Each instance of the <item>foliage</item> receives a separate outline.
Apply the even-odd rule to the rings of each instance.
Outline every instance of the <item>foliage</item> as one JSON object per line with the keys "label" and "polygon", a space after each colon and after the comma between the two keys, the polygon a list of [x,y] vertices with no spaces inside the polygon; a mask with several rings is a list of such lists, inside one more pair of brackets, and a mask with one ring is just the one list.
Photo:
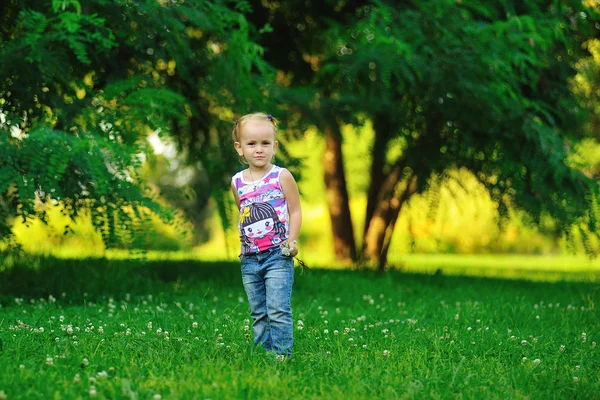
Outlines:
{"label": "foliage", "polygon": [[202,1],[179,3],[146,0],[137,2],[96,0],[82,5],[77,1],[44,1],[10,2],[4,4],[0,54],[0,234],[6,239],[16,215],[28,221],[34,216],[45,219],[45,204],[60,202],[66,214],[75,219],[83,208],[91,210],[93,224],[101,230],[106,245],[119,244],[119,231],[135,232],[150,211],[167,221],[173,220],[173,211],[159,202],[140,178],[139,168],[143,160],[152,158],[152,151],[146,139],[149,132],[178,138],[179,145],[188,147],[192,165],[198,165],[196,172],[208,175],[209,189],[197,193],[202,199],[226,186],[235,160],[217,132],[228,132],[231,122],[221,108],[235,106],[245,110],[255,105],[247,101],[261,96],[261,74],[268,74],[268,67],[260,58],[262,49],[249,40],[248,26],[243,16],[235,8],[244,9],[244,2]]}

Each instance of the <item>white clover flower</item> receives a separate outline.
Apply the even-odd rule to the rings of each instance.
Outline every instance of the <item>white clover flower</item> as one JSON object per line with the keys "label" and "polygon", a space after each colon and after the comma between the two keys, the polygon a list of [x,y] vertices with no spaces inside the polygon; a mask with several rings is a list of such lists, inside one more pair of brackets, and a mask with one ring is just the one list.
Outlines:
{"label": "white clover flower", "polygon": [[459,320],[460,316],[459,314],[455,314],[454,318],[455,320]]}
{"label": "white clover flower", "polygon": [[382,357],[387,357],[389,356],[389,352],[388,350],[384,350],[382,354],[384,356]]}
{"label": "white clover flower", "polygon": [[25,369],[25,365],[24,364],[20,364],[19,367],[21,369]]}
{"label": "white clover flower", "polygon": [[560,347],[560,352],[564,352],[566,348],[564,344],[561,344]]}
{"label": "white clover flower", "polygon": [[472,329],[473,328],[469,326],[467,329],[467,331],[471,331]]}
{"label": "white clover flower", "polygon": [[61,322],[64,322],[65,318],[62,314],[59,318],[60,323]]}
{"label": "white clover flower", "polygon": [[2,390],[0,390],[0,400],[6,400],[7,398],[7,397],[6,393]]}
{"label": "white clover flower", "polygon": [[541,361],[540,359],[534,359],[533,362],[533,364],[537,366],[538,365],[542,362]]}
{"label": "white clover flower", "polygon": [[47,365],[51,366],[52,364],[53,366],[53,358],[51,357],[47,357],[45,361]]}
{"label": "white clover flower", "polygon": [[198,328],[198,323],[194,321],[192,324],[192,328],[194,328],[194,329]]}
{"label": "white clover flower", "polygon": [[97,395],[97,391],[95,387],[96,386],[91,386],[89,390],[89,393],[90,397],[96,397]]}
{"label": "white clover flower", "polygon": [[108,375],[106,371],[101,371],[97,373],[97,377],[103,379],[108,377]]}
{"label": "white clover flower", "polygon": [[78,384],[76,383],[80,383],[80,376],[79,374],[75,374],[74,378],[73,379],[73,383]]}
{"label": "white clover flower", "polygon": [[338,335],[339,333],[339,331],[337,330],[335,330],[333,331],[334,335]]}
{"label": "white clover flower", "polygon": [[71,325],[69,325],[66,330],[66,331],[68,335],[72,335],[73,333],[73,329]]}
{"label": "white clover flower", "polygon": [[576,375],[575,377],[574,375],[573,380],[575,383],[579,382],[579,379]]}
{"label": "white clover flower", "polygon": [[596,347],[596,342],[593,342],[591,343],[592,347]]}
{"label": "white clover flower", "polygon": [[355,339],[351,337],[347,340],[350,342],[353,342],[354,340]]}
{"label": "white clover flower", "polygon": [[84,367],[88,366],[89,364],[89,360],[87,358],[83,358],[81,365]]}
{"label": "white clover flower", "polygon": [[162,398],[163,397],[159,394],[154,394],[153,399],[154,400],[161,400]]}
{"label": "white clover flower", "polygon": [[523,357],[522,360],[522,362],[526,362],[527,361],[527,357]]}
{"label": "white clover flower", "polygon": [[521,343],[522,346],[526,346],[528,344],[527,340],[522,340]]}
{"label": "white clover flower", "polygon": [[322,332],[327,335],[328,333],[329,335],[329,331],[330,330],[326,329]]}
{"label": "white clover flower", "polygon": [[104,330],[102,326],[99,326],[98,328],[98,332],[99,334],[103,334],[104,332]]}
{"label": "white clover flower", "polygon": [[587,341],[587,336],[585,332],[584,331],[581,335],[582,341],[584,343],[588,342]]}

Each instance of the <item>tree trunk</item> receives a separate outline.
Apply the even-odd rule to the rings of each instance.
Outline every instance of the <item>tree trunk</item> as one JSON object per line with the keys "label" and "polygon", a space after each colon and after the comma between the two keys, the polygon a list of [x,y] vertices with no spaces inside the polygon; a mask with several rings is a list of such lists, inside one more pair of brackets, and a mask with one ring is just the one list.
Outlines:
{"label": "tree trunk", "polygon": [[413,176],[408,183],[404,191],[398,192],[399,196],[394,197],[391,202],[390,219],[387,225],[381,250],[379,255],[378,266],[378,271],[383,272],[387,264],[387,256],[391,242],[394,228],[403,205],[417,190],[417,177]]}
{"label": "tree trunk", "polygon": [[361,255],[361,260],[372,263],[378,262],[381,248],[384,238],[389,219],[388,214],[390,213],[392,199],[397,185],[400,180],[402,169],[401,163],[397,162],[385,179],[380,188],[375,205],[372,216],[367,225],[363,239],[363,243]]}
{"label": "tree trunk", "polygon": [[387,114],[384,115],[378,114],[373,117],[373,128],[375,135],[372,152],[371,151],[372,159],[370,173],[371,178],[368,191],[367,198],[366,214],[363,234],[363,238],[366,233],[375,209],[380,190],[385,178],[384,169],[386,161],[386,154],[387,146],[393,133],[393,127]]}
{"label": "tree trunk", "polygon": [[325,145],[326,145],[323,157],[324,178],[326,189],[326,198],[329,210],[334,241],[334,249],[337,259],[345,261],[354,261],[356,258],[356,246],[353,233],[353,229],[349,205],[349,201],[345,176],[343,167],[342,138],[339,127],[335,121],[327,124],[324,129]]}
{"label": "tree trunk", "polygon": [[[391,241],[392,234],[399,214],[403,205],[417,189],[416,183],[417,179],[413,172],[406,173],[403,169],[403,165],[399,160],[387,176],[381,186],[373,212],[372,217],[368,224],[364,237],[361,259],[366,262],[371,263],[376,263],[380,271],[384,270],[387,263],[387,255]],[[398,188],[404,183],[405,185],[404,189]]]}

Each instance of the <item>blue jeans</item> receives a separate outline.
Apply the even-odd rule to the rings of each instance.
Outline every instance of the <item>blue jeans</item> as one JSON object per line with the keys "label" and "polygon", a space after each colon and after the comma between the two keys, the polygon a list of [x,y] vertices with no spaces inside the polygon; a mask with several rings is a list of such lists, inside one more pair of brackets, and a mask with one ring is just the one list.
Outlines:
{"label": "blue jeans", "polygon": [[250,305],[253,320],[254,344],[258,345],[262,343],[264,349],[280,355],[291,356],[293,341],[293,327],[291,307],[291,296],[294,277],[294,262],[292,257],[282,255],[281,249],[277,247],[257,254],[245,254],[240,256],[242,277],[243,283]]}

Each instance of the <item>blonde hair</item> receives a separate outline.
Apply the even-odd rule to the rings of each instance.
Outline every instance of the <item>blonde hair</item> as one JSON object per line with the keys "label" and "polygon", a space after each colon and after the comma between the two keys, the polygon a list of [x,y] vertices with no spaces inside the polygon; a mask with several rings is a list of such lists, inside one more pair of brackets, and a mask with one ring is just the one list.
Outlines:
{"label": "blonde hair", "polygon": [[262,121],[268,121],[272,123],[275,135],[278,131],[278,120],[271,115],[261,112],[256,112],[254,113],[246,114],[236,121],[234,128],[232,132],[232,138],[234,142],[239,142],[240,137],[240,133],[245,123],[251,120]]}

